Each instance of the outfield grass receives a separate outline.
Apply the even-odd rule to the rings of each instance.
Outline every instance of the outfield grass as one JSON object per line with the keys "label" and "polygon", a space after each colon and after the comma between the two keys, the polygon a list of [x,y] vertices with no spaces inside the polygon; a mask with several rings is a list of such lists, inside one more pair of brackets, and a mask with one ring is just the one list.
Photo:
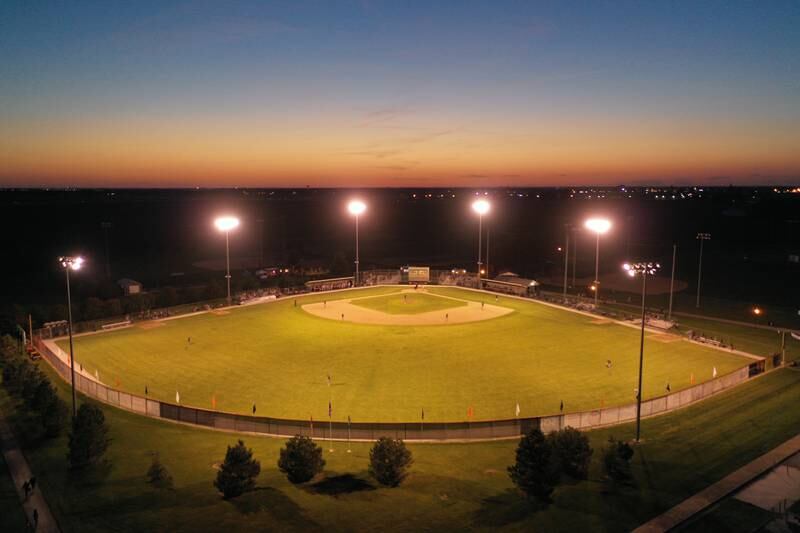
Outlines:
{"label": "outfield grass", "polygon": [[[377,488],[366,473],[369,444],[354,444],[349,455],[343,443],[335,443],[333,454],[323,442],[327,479],[318,485],[294,487],[277,471],[276,463],[283,440],[249,435],[245,437],[169,423],[102,406],[111,427],[110,468],[79,475],[69,473],[65,464],[66,437],[42,443],[26,452],[50,505],[65,532],[126,531],[336,531],[369,530],[406,531],[463,530],[548,531],[629,531],[796,434],[800,425],[800,372],[780,370],[678,412],[642,421],[643,444],[637,448],[632,465],[634,483],[611,491],[602,478],[599,450],[611,435],[624,439],[633,437],[632,424],[587,433],[595,450],[588,481],[563,484],[554,492],[554,504],[537,510],[514,490],[505,471],[513,459],[516,442],[440,445],[410,444],[415,461],[409,478],[397,489]],[[227,446],[239,438],[244,438],[262,464],[257,490],[232,501],[223,501],[213,488],[214,464],[221,462]],[[153,489],[144,482],[153,451],[174,476],[174,490]],[[1,388],[0,407],[9,413],[15,407]],[[60,393],[67,399],[68,388],[59,381]]]}
{"label": "outfield grass", "polygon": [[351,304],[377,311],[390,314],[416,314],[434,311],[439,311],[453,308],[466,306],[468,302],[461,300],[457,300],[418,292],[414,293],[393,294],[353,300]]}
{"label": "outfield grass", "polygon": [[[386,326],[358,324],[315,317],[302,310],[303,303],[344,298],[398,294],[399,288],[385,287],[298,298],[238,308],[222,315],[210,313],[161,322],[153,330],[136,327],[75,338],[76,360],[106,383],[141,395],[147,385],[150,397],[173,402],[178,390],[183,404],[210,408],[215,396],[217,409],[250,414],[254,402],[259,414],[298,419],[327,419],[328,402],[332,398],[334,420],[364,421],[416,421],[423,407],[427,421],[463,421],[472,406],[475,420],[514,417],[518,401],[522,417],[558,413],[562,399],[566,413],[634,402],[638,376],[639,330],[538,303],[450,288],[432,288],[431,293],[512,308],[516,312],[490,320],[463,324],[428,326]],[[680,340],[668,343],[664,336],[648,334],[645,344],[644,398],[663,395],[668,382],[674,392],[711,378],[714,366],[721,376],[749,363],[748,359]]]}

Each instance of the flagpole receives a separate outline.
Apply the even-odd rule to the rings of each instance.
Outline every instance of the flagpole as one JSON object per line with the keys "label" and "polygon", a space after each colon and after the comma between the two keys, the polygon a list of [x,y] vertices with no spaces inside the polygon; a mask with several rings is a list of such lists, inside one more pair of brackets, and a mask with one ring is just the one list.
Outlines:
{"label": "flagpole", "polygon": [[333,403],[329,402],[329,452],[333,452],[334,451],[332,443],[332,404]]}
{"label": "flagpole", "polygon": [[347,449],[347,453],[351,453],[350,445],[351,435],[351,419],[349,415],[348,416],[348,424],[347,429],[348,427],[347,445],[348,445]]}

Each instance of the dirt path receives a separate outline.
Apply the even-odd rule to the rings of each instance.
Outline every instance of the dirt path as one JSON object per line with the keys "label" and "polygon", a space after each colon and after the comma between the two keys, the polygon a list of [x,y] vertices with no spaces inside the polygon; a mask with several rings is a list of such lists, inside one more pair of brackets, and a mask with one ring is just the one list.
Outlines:
{"label": "dirt path", "polygon": [[23,485],[27,480],[31,479],[33,475],[12,431],[2,412],[0,412],[0,442],[2,446],[2,451],[11,477],[16,489],[27,518],[30,524],[34,524],[34,509],[38,514],[38,526],[34,531],[41,532],[59,532],[60,530],[38,486],[29,496],[25,497]]}

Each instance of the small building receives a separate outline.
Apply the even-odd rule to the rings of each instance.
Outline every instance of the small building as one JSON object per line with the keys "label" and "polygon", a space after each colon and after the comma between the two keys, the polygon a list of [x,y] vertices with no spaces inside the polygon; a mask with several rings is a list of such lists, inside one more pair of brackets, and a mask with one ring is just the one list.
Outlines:
{"label": "small building", "polygon": [[143,286],[140,282],[128,278],[124,278],[117,281],[118,285],[122,288],[124,295],[128,296],[129,295],[139,294],[142,292]]}

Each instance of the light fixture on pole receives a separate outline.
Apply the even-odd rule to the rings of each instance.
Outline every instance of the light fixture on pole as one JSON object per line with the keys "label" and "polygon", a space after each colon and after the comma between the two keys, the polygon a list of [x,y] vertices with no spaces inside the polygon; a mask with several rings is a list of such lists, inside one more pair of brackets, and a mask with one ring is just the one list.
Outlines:
{"label": "light fixture on pole", "polygon": [[599,249],[600,235],[607,233],[610,229],[612,224],[609,220],[600,218],[590,218],[585,223],[585,227],[596,234],[596,257],[594,285],[594,305],[598,306],[599,288]]}
{"label": "light fixture on pole", "polygon": [[647,285],[647,277],[655,275],[660,268],[660,264],[652,262],[638,262],[631,264],[627,263],[623,265],[623,269],[627,272],[629,276],[634,277],[638,274],[642,276],[641,324],[640,349],[637,397],[636,426],[636,442],[639,442],[640,438],[641,405],[642,399],[643,352],[646,317],[646,306],[645,308]]}
{"label": "light fixture on pole", "polygon": [[477,271],[478,288],[481,288],[480,284],[482,269],[481,255],[482,239],[482,220],[484,215],[488,214],[491,208],[491,204],[485,199],[478,199],[472,203],[472,208],[479,216],[478,247]]}
{"label": "light fixture on pole", "polygon": [[702,269],[702,265],[703,245],[705,240],[711,240],[711,233],[697,233],[696,239],[700,241],[699,261],[698,272],[697,288],[696,303],[696,308],[700,308],[700,290]]}
{"label": "light fixture on pole", "polygon": [[355,264],[354,286],[358,286],[360,282],[359,261],[359,218],[366,210],[367,206],[362,200],[351,200],[348,204],[348,210],[351,215],[355,217],[355,239],[356,245],[354,265]]}
{"label": "light fixture on pole", "polygon": [[80,270],[84,261],[82,257],[63,256],[58,259],[61,266],[65,269],[66,279],[68,318],[69,351],[70,363],[72,402],[72,414],[74,418],[77,414],[75,380],[74,357],[72,329],[71,295],[70,282],[70,270]]}
{"label": "light fixture on pole", "polygon": [[239,219],[233,216],[222,216],[215,219],[214,224],[218,230],[224,232],[226,237],[226,270],[227,292],[227,305],[231,306],[232,302],[231,293],[231,278],[230,269],[229,246],[229,235],[230,231],[237,228],[240,223]]}

